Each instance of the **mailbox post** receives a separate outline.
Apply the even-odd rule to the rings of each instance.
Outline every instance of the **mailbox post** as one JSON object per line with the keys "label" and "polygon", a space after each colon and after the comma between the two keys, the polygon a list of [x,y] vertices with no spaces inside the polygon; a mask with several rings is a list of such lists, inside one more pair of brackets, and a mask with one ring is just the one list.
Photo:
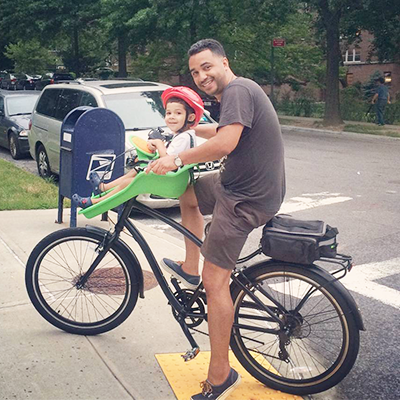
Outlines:
{"label": "mailbox post", "polygon": [[[90,196],[92,192],[92,187],[89,181],[90,172],[95,171],[103,178],[105,182],[115,179],[124,174],[125,129],[122,121],[118,115],[109,109],[83,106],[72,110],[65,118],[61,127],[60,152],[59,196],[58,205],[58,216],[57,223],[62,223],[63,201],[65,197],[71,199],[73,194],[77,193],[82,196]],[[77,219],[77,210],[75,205],[71,204],[70,226],[75,228]]]}

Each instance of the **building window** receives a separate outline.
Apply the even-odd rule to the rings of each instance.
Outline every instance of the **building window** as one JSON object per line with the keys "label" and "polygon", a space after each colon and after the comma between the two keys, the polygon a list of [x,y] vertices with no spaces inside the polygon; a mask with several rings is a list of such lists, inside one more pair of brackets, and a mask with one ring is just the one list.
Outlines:
{"label": "building window", "polygon": [[385,72],[384,73],[385,84],[389,84],[390,85],[392,81],[391,72],[389,71]]}
{"label": "building window", "polygon": [[355,49],[351,50],[347,50],[345,54],[343,55],[343,59],[345,63],[360,62],[361,60],[361,58],[360,51],[359,51]]}

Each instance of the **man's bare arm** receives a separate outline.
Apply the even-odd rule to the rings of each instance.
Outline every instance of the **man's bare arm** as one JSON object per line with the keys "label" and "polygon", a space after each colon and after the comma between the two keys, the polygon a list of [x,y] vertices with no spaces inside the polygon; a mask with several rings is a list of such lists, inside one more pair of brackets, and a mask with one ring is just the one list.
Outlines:
{"label": "man's bare arm", "polygon": [[206,124],[198,125],[195,129],[196,136],[197,136],[201,137],[205,139],[209,139],[215,136],[217,132],[218,123],[213,123],[215,124]]}
{"label": "man's bare arm", "polygon": [[[218,134],[200,146],[183,151],[179,155],[184,165],[201,162],[217,160],[231,153],[236,147],[240,139],[243,129],[243,125],[239,124],[232,124],[221,128],[218,130]],[[151,170],[157,174],[164,174],[177,168],[176,167],[174,161],[175,156],[168,155],[152,162],[146,170],[148,174]]]}
{"label": "man's bare arm", "polygon": [[216,160],[231,153],[236,148],[243,130],[243,126],[240,124],[232,124],[221,128],[218,130],[218,134],[213,137],[203,144],[194,148],[182,152],[179,155],[184,165],[189,164]]}

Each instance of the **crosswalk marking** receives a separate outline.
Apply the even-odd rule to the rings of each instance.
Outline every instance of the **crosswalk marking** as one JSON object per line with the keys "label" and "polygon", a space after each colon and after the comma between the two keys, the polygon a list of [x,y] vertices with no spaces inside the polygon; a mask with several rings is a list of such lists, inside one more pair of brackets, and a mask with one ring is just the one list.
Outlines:
{"label": "crosswalk marking", "polygon": [[360,265],[356,265],[352,271],[344,277],[341,281],[347,289],[351,290],[369,298],[373,299],[393,307],[400,309],[400,292],[397,290],[376,282],[376,280],[400,273],[400,257],[385,261]]}
{"label": "crosswalk marking", "polygon": [[[351,200],[353,199],[351,197],[343,196],[339,193],[321,192],[317,193],[307,193],[300,196],[293,197],[284,202],[281,207],[278,213],[290,214],[294,212],[301,211],[318,207],[322,206],[335,204]],[[154,223],[147,226],[158,229],[163,232],[170,227],[164,223]]]}
{"label": "crosswalk marking", "polygon": [[342,202],[348,201],[353,199],[351,197],[343,196],[339,193],[319,192],[321,193],[305,194],[300,195],[302,196],[293,197],[283,203],[279,213],[286,213],[286,214],[309,209],[314,208],[321,206],[336,204]]}

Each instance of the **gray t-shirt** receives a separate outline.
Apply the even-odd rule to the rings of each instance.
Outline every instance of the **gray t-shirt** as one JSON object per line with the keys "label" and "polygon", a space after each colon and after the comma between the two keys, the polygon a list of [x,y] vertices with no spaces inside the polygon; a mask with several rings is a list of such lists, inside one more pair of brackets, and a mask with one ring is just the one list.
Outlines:
{"label": "gray t-shirt", "polygon": [[269,213],[278,211],[285,195],[284,151],[281,131],[277,115],[271,102],[257,83],[245,78],[236,78],[222,92],[219,127],[237,123],[243,124],[244,128],[237,147],[224,159],[221,168],[221,184],[236,197],[249,203],[256,209]]}

